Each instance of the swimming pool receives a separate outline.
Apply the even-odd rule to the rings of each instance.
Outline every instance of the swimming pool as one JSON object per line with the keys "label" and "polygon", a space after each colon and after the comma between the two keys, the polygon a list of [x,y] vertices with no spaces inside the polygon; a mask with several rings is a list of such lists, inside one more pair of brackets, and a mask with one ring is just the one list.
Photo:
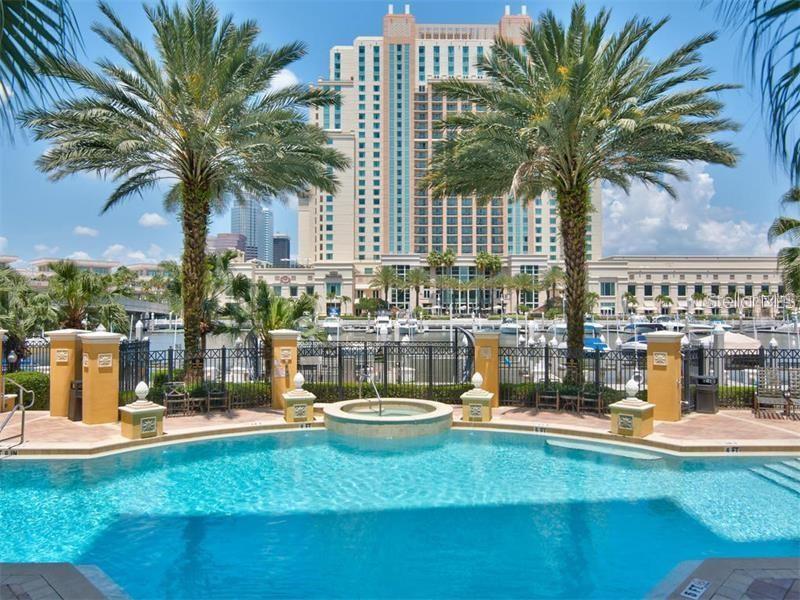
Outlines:
{"label": "swimming pool", "polygon": [[548,446],[542,437],[499,432],[456,430],[431,438],[396,442],[340,440],[325,431],[286,432],[162,447],[85,461],[0,461],[0,561],[63,561],[99,565],[134,598],[361,597],[498,597],[640,598],[680,561],[717,556],[791,556],[800,554],[798,496],[754,475],[748,468],[777,459],[637,460]]}

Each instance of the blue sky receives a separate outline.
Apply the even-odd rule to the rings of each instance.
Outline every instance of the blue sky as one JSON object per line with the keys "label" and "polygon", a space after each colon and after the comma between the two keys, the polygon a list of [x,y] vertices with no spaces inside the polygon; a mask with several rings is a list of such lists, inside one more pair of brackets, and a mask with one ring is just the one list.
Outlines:
{"label": "blue sky", "polygon": [[[689,182],[679,183],[680,199],[676,201],[643,186],[634,186],[629,197],[617,190],[604,188],[605,254],[626,253],[775,254],[766,242],[765,229],[780,210],[779,199],[789,181],[769,157],[757,94],[752,91],[739,34],[720,30],[720,39],[704,52],[705,62],[716,70],[717,81],[744,83],[745,89],[724,94],[727,115],[742,124],[742,132],[729,136],[744,155],[735,169],[692,164]],[[174,217],[164,211],[158,191],[134,199],[102,216],[98,212],[113,185],[93,176],[79,175],[53,184],[33,166],[43,147],[18,134],[14,145],[4,142],[0,170],[0,253],[14,254],[28,260],[41,256],[85,256],[132,262],[177,257],[181,249],[181,231]],[[279,0],[248,1],[219,0],[220,12],[233,13],[236,19],[254,18],[262,29],[262,41],[274,46],[298,39],[308,43],[309,54],[282,76],[310,83],[327,73],[329,47],[349,43],[358,35],[378,35],[388,3],[382,0],[341,1]],[[721,29],[713,8],[703,8],[699,0],[676,0],[672,2],[637,1],[588,2],[590,13],[605,5],[612,9],[612,28],[634,15],[672,18],[652,43],[651,56],[662,56],[695,35]],[[496,22],[503,13],[504,1],[428,0],[410,3],[418,22]],[[101,18],[94,2],[72,1],[85,39],[83,62],[113,55],[88,27]],[[152,34],[139,1],[114,0],[110,2],[135,34],[149,41]],[[296,214],[292,207],[276,207],[276,231],[290,232],[296,252]],[[570,2],[560,1],[528,3],[528,13],[535,16],[548,7],[562,18],[568,17]],[[228,231],[229,215],[216,216],[211,232]],[[512,2],[512,12],[519,13],[521,2]],[[395,2],[396,10],[402,10],[402,3]]]}

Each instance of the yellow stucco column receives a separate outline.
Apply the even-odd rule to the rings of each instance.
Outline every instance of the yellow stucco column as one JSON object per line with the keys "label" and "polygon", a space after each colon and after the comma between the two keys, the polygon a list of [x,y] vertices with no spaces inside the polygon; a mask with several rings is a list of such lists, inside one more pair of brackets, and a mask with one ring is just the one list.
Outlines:
{"label": "yellow stucco column", "polygon": [[78,336],[82,346],[81,370],[83,382],[83,422],[87,424],[97,424],[117,422],[119,414],[119,350],[121,334],[106,332],[82,333]]}
{"label": "yellow stucco column", "polygon": [[655,420],[670,421],[679,421],[681,417],[681,397],[682,385],[681,362],[681,340],[683,336],[682,332],[658,331],[645,334],[647,341],[647,401],[655,405],[654,416]]}
{"label": "yellow stucco column", "polygon": [[499,331],[479,331],[475,333],[475,355],[474,360],[475,364],[474,371],[480,373],[483,378],[483,382],[482,389],[493,394],[490,406],[495,407],[499,406],[500,390],[499,355],[499,343],[500,335]]}
{"label": "yellow stucco column", "polygon": [[79,335],[88,333],[84,330],[72,329],[53,330],[46,333],[50,340],[50,415],[56,417],[68,417],[68,407],[71,385],[76,380],[82,379],[81,366],[81,358],[82,349]]}
{"label": "yellow stucco column", "polygon": [[273,408],[285,409],[284,393],[288,392],[293,389],[293,382],[297,369],[298,358],[297,353],[297,340],[300,332],[293,330],[274,330],[269,332],[272,339],[273,353],[271,372],[271,400]]}

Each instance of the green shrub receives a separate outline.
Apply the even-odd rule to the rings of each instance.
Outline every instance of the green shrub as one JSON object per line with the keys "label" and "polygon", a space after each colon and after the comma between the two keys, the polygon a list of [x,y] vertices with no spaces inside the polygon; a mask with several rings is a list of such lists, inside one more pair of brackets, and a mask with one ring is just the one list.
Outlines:
{"label": "green shrub", "polygon": [[[5,393],[12,394],[17,394],[18,388],[9,382],[11,380],[15,381],[20,385],[29,390],[35,392],[35,402],[31,410],[49,410],[49,394],[50,382],[49,375],[43,373],[31,371],[20,371],[11,373],[5,375]],[[30,400],[26,396],[26,402]]]}
{"label": "green shrub", "polygon": [[718,402],[720,406],[735,408],[750,408],[754,407],[756,388],[755,386],[725,386],[723,385],[718,387]]}

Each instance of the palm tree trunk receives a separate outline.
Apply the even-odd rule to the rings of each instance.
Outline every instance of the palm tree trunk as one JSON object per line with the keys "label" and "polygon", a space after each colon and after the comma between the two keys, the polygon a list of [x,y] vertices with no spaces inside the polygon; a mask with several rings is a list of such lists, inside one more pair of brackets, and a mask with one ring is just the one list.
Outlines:
{"label": "palm tree trunk", "polygon": [[584,327],[584,317],[587,277],[585,238],[590,204],[588,187],[584,186],[566,192],[558,191],[558,202],[565,266],[565,288],[567,332],[567,381],[578,384],[582,383],[583,375],[582,367]]}
{"label": "palm tree trunk", "polygon": [[202,305],[204,296],[206,265],[206,256],[205,252],[209,203],[207,191],[196,188],[187,188],[184,192],[182,207],[182,224],[184,240],[184,247],[182,261],[182,284],[184,323],[184,342],[187,361],[186,374],[190,382],[202,379],[203,359],[201,352]]}

